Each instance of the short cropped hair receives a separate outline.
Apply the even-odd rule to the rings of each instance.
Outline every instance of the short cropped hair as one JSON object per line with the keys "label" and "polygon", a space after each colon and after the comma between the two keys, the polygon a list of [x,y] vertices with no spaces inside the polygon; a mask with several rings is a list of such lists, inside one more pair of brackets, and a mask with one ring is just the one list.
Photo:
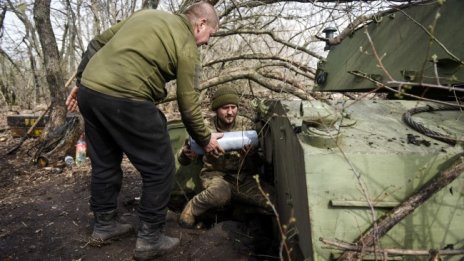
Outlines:
{"label": "short cropped hair", "polygon": [[196,3],[195,3],[187,7],[183,13],[193,22],[201,18],[206,18],[207,20],[207,24],[211,27],[216,29],[219,25],[219,19],[216,12],[214,8],[211,4],[206,2],[201,1]]}

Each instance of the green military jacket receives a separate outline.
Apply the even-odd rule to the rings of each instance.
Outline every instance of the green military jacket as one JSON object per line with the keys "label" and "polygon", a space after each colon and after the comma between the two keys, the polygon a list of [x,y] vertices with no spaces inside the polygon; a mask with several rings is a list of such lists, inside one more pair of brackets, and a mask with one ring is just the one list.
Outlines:
{"label": "green military jacket", "polygon": [[[253,174],[257,174],[260,160],[256,148],[255,148],[247,152],[243,151],[229,151],[219,155],[207,154],[203,156],[203,167],[200,174],[208,172],[217,172],[220,176],[225,174],[233,177],[237,177],[242,181],[246,175]],[[212,124],[215,126],[210,126],[210,130],[213,132],[225,132],[238,131],[253,130],[254,128],[252,121],[245,117],[237,116],[234,126],[230,129],[223,129],[215,116],[212,120]]]}
{"label": "green military jacket", "polygon": [[199,145],[204,146],[208,144],[210,139],[210,133],[204,124],[203,117],[201,113],[198,93],[200,66],[199,55],[192,29],[192,25],[184,15],[176,15],[157,10],[144,10],[136,13],[124,21],[120,22],[92,40],[87,52],[96,53],[86,60],[83,65],[79,66],[83,72],[79,80],[84,86],[107,95],[137,100],[160,101],[168,95],[165,85],[169,80],[177,79],[177,100],[183,123],[189,133]]}

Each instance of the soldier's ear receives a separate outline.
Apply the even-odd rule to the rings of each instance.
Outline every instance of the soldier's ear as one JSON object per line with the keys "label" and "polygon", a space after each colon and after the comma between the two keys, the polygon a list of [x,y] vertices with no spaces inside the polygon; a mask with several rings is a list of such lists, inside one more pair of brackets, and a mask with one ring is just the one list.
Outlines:
{"label": "soldier's ear", "polygon": [[196,23],[197,27],[197,30],[200,31],[204,30],[206,27],[207,23],[207,19],[205,18],[200,18],[196,20],[198,21]]}

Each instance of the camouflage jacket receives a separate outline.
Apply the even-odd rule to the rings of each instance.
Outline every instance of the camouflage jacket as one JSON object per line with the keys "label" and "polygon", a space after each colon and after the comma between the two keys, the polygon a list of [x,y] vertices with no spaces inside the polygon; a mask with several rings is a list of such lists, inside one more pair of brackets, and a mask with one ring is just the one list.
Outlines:
{"label": "camouflage jacket", "polygon": [[[243,181],[246,175],[255,174],[258,172],[260,159],[256,148],[252,148],[248,152],[243,149],[236,151],[228,151],[220,155],[206,154],[203,158],[203,167],[199,176],[206,172],[210,173],[215,172],[220,175],[228,175]],[[212,120],[215,128],[210,128],[212,132],[227,132],[236,131],[253,130],[254,128],[252,121],[245,117],[237,116],[235,124],[232,128],[225,130],[220,126],[220,123],[215,116]]]}
{"label": "camouflage jacket", "polygon": [[[236,151],[228,151],[219,155],[207,154],[203,156],[203,166],[200,175],[207,172],[210,173],[214,172],[220,175],[228,175],[243,180],[246,175],[254,174],[258,173],[261,160],[257,152],[257,148],[251,148],[248,152],[243,149]],[[222,128],[216,117],[213,117],[207,125],[212,132],[228,132],[246,130],[253,130],[254,128],[252,121],[245,117],[237,116],[235,124],[232,128],[226,130]],[[178,153],[178,161],[183,165],[189,164],[189,160],[182,153]]]}

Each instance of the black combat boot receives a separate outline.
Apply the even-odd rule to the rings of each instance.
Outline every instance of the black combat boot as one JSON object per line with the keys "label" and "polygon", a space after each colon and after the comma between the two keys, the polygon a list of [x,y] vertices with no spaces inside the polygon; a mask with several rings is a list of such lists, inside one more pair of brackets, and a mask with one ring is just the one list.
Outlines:
{"label": "black combat boot", "polygon": [[113,210],[105,212],[94,212],[95,220],[94,229],[91,238],[94,241],[99,242],[103,242],[110,239],[114,239],[120,236],[127,234],[133,230],[133,226],[129,224],[121,223],[118,219],[117,210]]}
{"label": "black combat boot", "polygon": [[178,238],[169,237],[163,234],[161,226],[157,224],[153,224],[141,221],[140,226],[138,232],[134,257],[135,260],[150,260],[162,255],[166,253],[170,250],[177,246],[180,242]]}
{"label": "black combat boot", "polygon": [[195,216],[193,213],[193,207],[192,200],[190,200],[186,205],[183,210],[179,218],[179,224],[181,227],[188,228],[193,228],[195,225]]}

